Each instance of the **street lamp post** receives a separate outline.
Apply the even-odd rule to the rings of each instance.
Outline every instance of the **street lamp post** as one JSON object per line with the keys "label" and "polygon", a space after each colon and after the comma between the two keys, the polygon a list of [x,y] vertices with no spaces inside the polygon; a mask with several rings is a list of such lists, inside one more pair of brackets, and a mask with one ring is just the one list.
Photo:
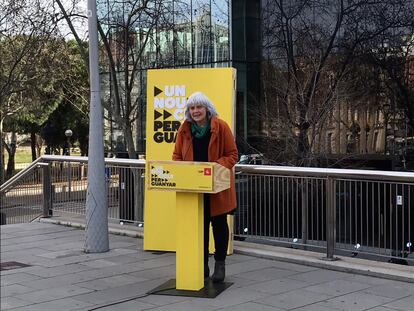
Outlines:
{"label": "street lamp post", "polygon": [[[67,139],[66,144],[66,150],[65,155],[70,156],[70,154],[71,144],[70,139],[73,134],[72,130],[71,129],[67,129],[65,132],[65,135]],[[67,172],[68,178],[68,197],[70,200],[71,196],[71,180],[72,176],[71,167],[71,163],[72,162],[68,161],[68,174]]]}
{"label": "street lamp post", "polygon": [[66,145],[67,147],[67,151],[66,149],[65,155],[66,155],[70,156],[70,152],[71,144],[70,139],[73,134],[72,130],[71,129],[67,129],[65,132],[65,135],[67,139]]}
{"label": "street lamp post", "polygon": [[96,5],[96,0],[87,0],[88,16],[89,48],[89,64],[90,90],[89,137],[88,160],[88,186],[86,204],[86,227],[85,252],[90,253],[99,253],[109,251],[108,218],[108,208],[106,192],[104,155],[103,135],[103,111],[100,96],[99,58],[98,35],[98,25]]}

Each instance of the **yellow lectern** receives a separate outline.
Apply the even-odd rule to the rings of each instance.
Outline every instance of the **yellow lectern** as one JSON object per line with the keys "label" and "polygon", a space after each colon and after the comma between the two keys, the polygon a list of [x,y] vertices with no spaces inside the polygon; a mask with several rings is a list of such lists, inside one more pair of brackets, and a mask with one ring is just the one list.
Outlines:
{"label": "yellow lectern", "polygon": [[[214,285],[210,282],[210,288],[203,293],[205,285],[204,276],[204,230],[203,193],[217,193],[226,189],[230,188],[230,170],[217,163],[211,162],[162,161],[148,161],[147,172],[147,184],[149,190],[176,191],[176,280],[171,280],[150,292],[158,294],[194,296],[201,297],[210,297],[215,293],[213,297],[232,284],[228,283]],[[195,291],[200,294],[193,295]]]}

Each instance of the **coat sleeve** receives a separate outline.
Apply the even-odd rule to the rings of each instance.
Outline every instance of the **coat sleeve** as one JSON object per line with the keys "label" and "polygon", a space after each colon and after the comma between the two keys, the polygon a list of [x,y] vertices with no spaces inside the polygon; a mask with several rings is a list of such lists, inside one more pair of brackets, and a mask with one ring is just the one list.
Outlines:
{"label": "coat sleeve", "polygon": [[224,151],[222,156],[217,160],[217,163],[229,169],[232,169],[237,162],[238,158],[238,152],[234,137],[227,123],[223,122],[221,130],[223,130],[224,147]]}
{"label": "coat sleeve", "polygon": [[181,127],[177,133],[177,135],[173,153],[172,156],[172,160],[175,161],[182,161],[183,159],[182,155],[183,143],[183,139],[182,130]]}

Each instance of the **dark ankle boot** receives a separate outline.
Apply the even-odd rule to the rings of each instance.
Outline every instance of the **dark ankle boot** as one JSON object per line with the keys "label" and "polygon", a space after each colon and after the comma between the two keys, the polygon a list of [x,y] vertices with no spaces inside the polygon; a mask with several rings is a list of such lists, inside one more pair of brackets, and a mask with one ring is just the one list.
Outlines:
{"label": "dark ankle boot", "polygon": [[214,283],[220,283],[224,281],[225,275],[225,262],[223,261],[216,261],[215,264],[214,272],[212,276],[212,279]]}
{"label": "dark ankle boot", "polygon": [[208,263],[206,264],[204,264],[204,278],[208,278],[210,276],[210,272]]}

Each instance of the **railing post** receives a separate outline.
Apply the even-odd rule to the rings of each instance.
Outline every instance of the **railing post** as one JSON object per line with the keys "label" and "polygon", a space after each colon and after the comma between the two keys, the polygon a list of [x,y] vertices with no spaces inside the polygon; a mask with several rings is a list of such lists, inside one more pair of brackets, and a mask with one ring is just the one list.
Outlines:
{"label": "railing post", "polygon": [[48,217],[52,216],[52,191],[51,180],[50,163],[46,163],[42,165],[43,175],[42,177],[43,181],[43,217]]}
{"label": "railing post", "polygon": [[327,179],[326,190],[326,239],[327,243],[326,252],[326,258],[322,259],[333,261],[339,259],[334,256],[335,247],[336,239],[336,202],[335,198],[336,194],[336,180],[328,175]]}
{"label": "railing post", "polygon": [[[302,244],[307,244],[308,234],[308,181],[304,178],[303,178],[301,183],[302,193],[301,199],[302,211]],[[306,249],[306,246],[304,246],[304,249]]]}
{"label": "railing post", "polygon": [[71,163],[72,162],[68,161],[67,171],[68,181],[68,198],[70,202],[71,198],[71,194],[72,182],[71,178],[72,180],[72,174]]}

